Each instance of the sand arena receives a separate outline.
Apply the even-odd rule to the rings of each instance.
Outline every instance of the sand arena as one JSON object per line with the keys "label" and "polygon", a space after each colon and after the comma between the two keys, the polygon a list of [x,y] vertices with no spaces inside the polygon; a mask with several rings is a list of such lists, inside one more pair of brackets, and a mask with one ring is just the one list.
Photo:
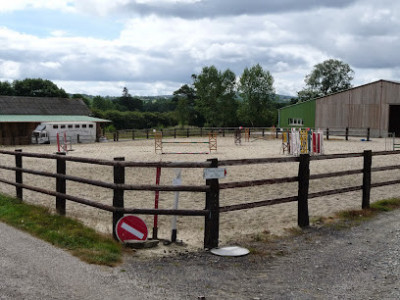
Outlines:
{"label": "sand arena", "polygon": [[[228,159],[279,157],[288,156],[282,153],[281,140],[260,140],[252,142],[242,142],[241,146],[236,146],[233,137],[218,137],[218,151],[208,155],[160,155],[154,153],[154,140],[139,140],[73,145],[73,150],[66,155],[111,160],[115,157],[125,157],[125,161],[204,161],[209,158]],[[231,243],[264,231],[279,235],[284,234],[286,229],[297,226],[297,203],[289,203],[220,214],[220,245]],[[221,206],[297,195],[297,183],[288,183],[254,187],[222,190],[220,196]],[[297,176],[298,163],[280,163],[227,167],[228,176],[219,182],[225,182]],[[339,210],[361,208],[361,191],[358,191],[312,199],[309,200],[310,220],[323,216],[328,216]],[[103,233],[112,234],[112,215],[108,212],[67,201],[67,215],[75,218]],[[334,137],[328,141],[324,140],[324,154],[361,152],[365,150],[380,151],[385,150],[385,139],[375,138],[368,142],[363,141],[359,138],[352,138],[348,141]],[[177,220],[178,238],[192,248],[201,248],[203,244],[204,230],[204,217],[181,216]],[[113,190],[67,181],[67,194],[112,205]],[[67,162],[67,174],[81,177],[109,182],[113,182],[112,167]],[[357,169],[362,169],[362,158],[348,158],[320,161],[312,161],[310,167],[311,174]],[[362,184],[362,174],[310,181],[310,192],[353,186]],[[140,191],[125,191],[125,207],[134,208],[154,208],[154,192]],[[126,168],[126,184],[155,184],[156,168]],[[179,192],[179,208],[194,209],[205,209],[205,193]],[[45,206],[51,211],[55,210],[55,198],[24,189],[24,201]],[[23,157],[23,168],[55,172],[56,166],[53,160]],[[182,185],[204,185],[203,169],[182,169]],[[33,175],[23,174],[24,183],[55,191],[55,180]],[[399,196],[398,185],[371,189],[371,201]],[[207,145],[197,144],[170,144],[164,148],[169,152],[201,152],[207,150]],[[33,145],[17,147],[2,147],[5,151],[20,148],[25,152],[44,153],[56,153],[57,145]],[[171,216],[159,216],[158,237],[169,239],[171,235]],[[373,157],[372,167],[400,164],[400,155]],[[399,170],[372,173],[372,182],[388,181],[400,178]],[[160,192],[159,208],[173,208],[174,192]],[[163,168],[161,174],[161,184],[171,184],[175,176],[174,169]],[[14,196],[16,187],[0,184],[0,192]],[[0,155],[1,164],[14,166],[14,156]],[[141,216],[147,224],[150,237],[153,225],[153,216]],[[0,169],[0,177],[5,178],[14,178],[14,172]],[[206,138],[178,139],[189,141],[207,140]]]}

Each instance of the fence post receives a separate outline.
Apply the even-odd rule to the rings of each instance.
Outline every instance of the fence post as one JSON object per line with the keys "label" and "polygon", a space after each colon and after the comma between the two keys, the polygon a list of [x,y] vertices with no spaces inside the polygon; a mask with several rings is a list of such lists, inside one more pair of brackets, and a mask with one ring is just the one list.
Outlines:
{"label": "fence post", "polygon": [[362,209],[369,208],[370,204],[370,200],[371,180],[371,175],[372,155],[372,151],[370,150],[365,150],[363,154],[364,159],[363,164],[363,180],[362,201]]}
{"label": "fence post", "polygon": [[349,129],[350,128],[346,127],[345,132],[345,137],[346,141],[348,141]]}
{"label": "fence post", "polygon": [[146,139],[149,139],[149,129],[146,129]]}
{"label": "fence post", "polygon": [[329,140],[329,128],[327,128],[326,131],[326,139]]}
{"label": "fence post", "polygon": [[201,127],[200,130],[200,135],[202,138],[203,134],[203,127]]}
{"label": "fence post", "polygon": [[225,128],[223,128],[222,131],[222,136],[225,137]]}
{"label": "fence post", "polygon": [[187,128],[187,137],[188,139],[190,135],[189,128]]}
{"label": "fence post", "polygon": [[136,139],[135,138],[135,132],[136,131],[132,130],[132,140]]}
{"label": "fence post", "polygon": [[275,138],[278,139],[279,135],[279,129],[280,128],[276,127],[276,133]]}
{"label": "fence post", "polygon": [[[124,184],[125,182],[125,167],[121,165],[116,164],[113,169],[114,179],[114,184]],[[119,208],[123,208],[124,206],[124,190],[116,188],[114,188],[113,195],[113,207]],[[123,217],[124,213],[120,212],[116,211],[118,212],[113,212],[113,236],[115,240],[118,240],[115,230],[118,220]],[[123,161],[126,159],[123,157],[117,157],[113,159],[115,160],[113,161]]]}
{"label": "fence post", "polygon": [[176,127],[175,129],[174,127],[174,137],[176,140],[177,131]]}
{"label": "fence post", "polygon": [[367,141],[370,141],[370,129],[368,126],[367,131]]}
{"label": "fence post", "polygon": [[265,128],[262,128],[262,137],[266,136],[265,135]]}
{"label": "fence post", "polygon": [[[61,198],[56,196],[56,210],[59,215],[65,215],[66,213],[66,200],[65,198]],[[66,175],[66,162],[64,159],[58,158],[56,160],[57,175]],[[65,178],[61,178],[57,177],[56,180],[56,192],[58,193],[65,194],[66,192],[66,182]],[[66,155],[66,153],[64,152],[57,152],[57,155]]]}
{"label": "fence post", "polygon": [[310,168],[309,170],[310,158],[310,154],[300,154],[299,159],[298,182],[298,223],[299,227],[305,227],[309,226],[308,198],[309,184]]}
{"label": "fence post", "polygon": [[[206,193],[206,210],[209,210],[209,212],[205,217],[205,225],[204,244],[204,248],[209,249],[218,247],[219,231],[219,179],[206,179],[206,185],[210,187],[210,191]],[[206,161],[211,161],[211,168],[218,168],[218,159],[209,159]]]}
{"label": "fence post", "polygon": [[[22,154],[21,156],[22,149],[16,149],[15,152],[17,152],[15,156],[15,162],[16,168],[18,168],[22,169]],[[23,182],[22,171],[20,170],[16,171],[15,170],[15,175],[16,183],[22,184]],[[23,198],[23,188],[21,187],[16,186],[16,195],[18,199],[22,200]]]}

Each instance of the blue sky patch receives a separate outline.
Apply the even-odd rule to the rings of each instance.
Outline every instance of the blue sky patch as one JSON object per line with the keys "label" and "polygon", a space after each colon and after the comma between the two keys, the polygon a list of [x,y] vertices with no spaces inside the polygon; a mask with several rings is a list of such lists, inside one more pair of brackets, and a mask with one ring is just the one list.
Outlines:
{"label": "blue sky patch", "polygon": [[63,31],[68,36],[90,37],[110,40],[118,38],[123,27],[123,23],[110,18],[75,14],[70,14],[63,12],[41,9],[42,10],[29,9],[31,10],[16,11],[9,13],[0,14],[0,26],[16,31],[40,37],[46,37],[51,35],[55,31]]}

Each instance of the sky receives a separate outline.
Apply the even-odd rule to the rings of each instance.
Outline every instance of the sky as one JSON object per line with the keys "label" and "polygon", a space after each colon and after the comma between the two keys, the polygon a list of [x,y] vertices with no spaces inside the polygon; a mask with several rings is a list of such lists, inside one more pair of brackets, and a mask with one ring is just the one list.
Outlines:
{"label": "sky", "polygon": [[0,81],[21,80],[27,78],[39,78],[51,80],[68,93],[75,93],[106,96],[120,96],[125,86],[131,94],[139,96],[169,95],[184,84],[193,84],[191,74],[199,74],[203,67],[213,65],[222,72],[229,68],[239,79],[244,69],[259,64],[274,77],[274,87],[278,94],[295,96],[305,85],[304,80],[306,75],[311,73],[315,65],[329,59],[338,59],[350,65],[355,73],[353,85],[357,86],[381,79],[400,81],[400,1],[386,0],[111,0],[0,0]]}

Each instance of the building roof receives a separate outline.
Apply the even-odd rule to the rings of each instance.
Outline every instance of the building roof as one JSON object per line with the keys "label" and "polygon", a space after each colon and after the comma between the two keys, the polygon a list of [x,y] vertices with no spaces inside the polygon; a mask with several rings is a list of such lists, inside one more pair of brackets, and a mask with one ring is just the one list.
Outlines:
{"label": "building roof", "polygon": [[70,123],[77,122],[111,122],[108,120],[86,116],[76,115],[18,115],[0,115],[0,123],[16,123],[51,122],[72,122]]}
{"label": "building roof", "polygon": [[87,116],[90,114],[90,110],[81,99],[55,98],[33,97],[7,96],[0,96],[0,115],[64,115],[70,116],[75,115]]}

